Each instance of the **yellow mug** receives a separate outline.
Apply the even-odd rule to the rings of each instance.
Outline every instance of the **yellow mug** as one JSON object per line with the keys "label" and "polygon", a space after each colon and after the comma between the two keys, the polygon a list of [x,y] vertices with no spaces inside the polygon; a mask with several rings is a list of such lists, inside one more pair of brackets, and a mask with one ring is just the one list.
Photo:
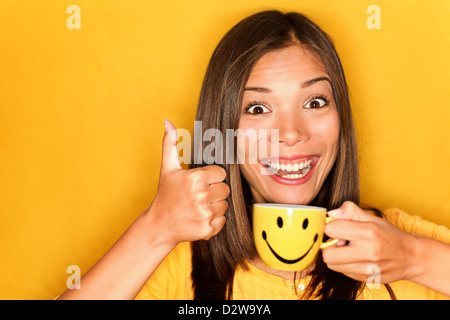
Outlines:
{"label": "yellow mug", "polygon": [[319,250],[333,245],[337,243],[339,239],[331,239],[322,243],[325,224],[334,219],[326,216],[327,210],[324,208],[311,206],[299,205],[257,203],[253,205],[253,232],[255,244],[259,256],[265,265],[271,268],[290,271],[298,271],[303,270],[313,262]]}

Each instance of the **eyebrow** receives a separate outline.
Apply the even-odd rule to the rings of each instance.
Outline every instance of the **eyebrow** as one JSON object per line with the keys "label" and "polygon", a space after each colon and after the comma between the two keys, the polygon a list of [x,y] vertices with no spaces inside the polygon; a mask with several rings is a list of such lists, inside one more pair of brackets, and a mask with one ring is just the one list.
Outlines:
{"label": "eyebrow", "polygon": [[244,90],[247,91],[254,91],[262,93],[271,93],[272,91],[271,89],[259,87],[245,87]]}
{"label": "eyebrow", "polygon": [[328,81],[330,84],[331,86],[331,81],[328,77],[324,76],[320,77],[314,78],[313,79],[306,81],[303,83],[302,83],[300,87],[302,88],[306,88],[313,85],[314,84],[321,81]]}
{"label": "eyebrow", "polygon": [[[331,86],[331,82],[329,78],[325,76],[321,76],[323,77],[317,77],[304,82],[300,86],[300,88],[305,88],[309,87],[318,82],[323,81],[328,81],[330,84]],[[272,92],[272,90],[268,88],[260,87],[245,87],[244,90],[247,91],[254,91],[262,93],[266,93],[268,94]]]}

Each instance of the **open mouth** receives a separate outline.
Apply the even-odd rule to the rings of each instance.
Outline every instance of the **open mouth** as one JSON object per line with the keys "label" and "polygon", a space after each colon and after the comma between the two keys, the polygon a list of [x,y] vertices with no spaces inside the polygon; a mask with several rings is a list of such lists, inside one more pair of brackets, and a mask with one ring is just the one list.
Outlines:
{"label": "open mouth", "polygon": [[260,161],[261,165],[265,168],[266,172],[277,182],[290,184],[293,183],[303,183],[307,181],[311,175],[310,173],[314,168],[315,164],[318,162],[319,156],[304,156],[294,159],[288,159],[284,157],[276,158],[270,158],[264,159]]}
{"label": "open mouth", "polygon": [[265,231],[263,231],[262,234],[262,236],[269,248],[273,255],[280,261],[286,264],[292,264],[296,263],[300,261],[305,257],[306,257],[313,247],[318,238],[318,234],[315,235],[313,241],[313,242],[307,251],[303,255],[298,258],[290,260],[282,257],[275,252],[267,240],[267,235]]}

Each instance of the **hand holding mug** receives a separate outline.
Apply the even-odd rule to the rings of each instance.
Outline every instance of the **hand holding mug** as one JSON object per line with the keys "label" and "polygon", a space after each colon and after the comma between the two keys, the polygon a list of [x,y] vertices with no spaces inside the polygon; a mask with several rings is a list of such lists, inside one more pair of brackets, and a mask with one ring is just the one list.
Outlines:
{"label": "hand holding mug", "polygon": [[352,202],[346,201],[337,209],[330,211],[329,215],[336,219],[326,227],[326,235],[348,241],[348,245],[330,248],[323,250],[323,257],[324,261],[330,269],[344,274],[359,281],[366,281],[372,274],[372,267],[376,267],[380,272],[380,283],[386,283],[401,280],[411,280],[413,274],[417,265],[415,261],[414,249],[417,241],[417,236],[403,231],[386,220],[368,213]]}

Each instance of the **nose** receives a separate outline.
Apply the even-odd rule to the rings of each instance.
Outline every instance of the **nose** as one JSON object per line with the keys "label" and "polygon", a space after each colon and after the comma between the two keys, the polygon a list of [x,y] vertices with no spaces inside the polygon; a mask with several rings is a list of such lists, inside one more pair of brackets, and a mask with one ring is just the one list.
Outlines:
{"label": "nose", "polygon": [[287,146],[292,146],[300,142],[307,142],[310,138],[310,131],[306,120],[300,112],[296,113],[286,113],[288,112],[278,115],[274,125],[273,129],[278,129],[278,142]]}

